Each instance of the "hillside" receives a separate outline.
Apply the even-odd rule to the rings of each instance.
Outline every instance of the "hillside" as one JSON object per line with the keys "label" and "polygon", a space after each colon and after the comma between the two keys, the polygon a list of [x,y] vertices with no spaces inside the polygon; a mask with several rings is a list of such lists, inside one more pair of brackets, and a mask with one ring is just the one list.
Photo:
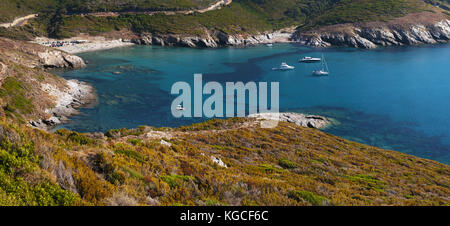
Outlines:
{"label": "hillside", "polygon": [[261,129],[256,121],[243,119],[231,119],[226,121],[215,120],[204,123],[176,129],[143,127],[132,130],[114,130],[107,133],[83,134],[64,130],[60,130],[53,134],[22,126],[2,123],[0,127],[1,148],[0,155],[0,205],[446,205],[450,204],[450,168],[446,165],[396,152],[383,150],[352,142],[326,134],[315,129],[304,128],[284,122],[274,129]]}
{"label": "hillside", "polygon": [[[446,10],[420,0],[390,0],[386,1],[374,0],[342,0],[338,1],[326,0],[315,1],[311,0],[235,0],[227,7],[202,14],[182,15],[149,15],[138,11],[158,10],[157,5],[166,5],[159,8],[173,10],[187,8],[179,5],[185,2],[190,2],[192,6],[201,7],[213,1],[142,1],[132,4],[123,4],[115,5],[110,2],[108,6],[100,7],[105,2],[99,1],[90,1],[86,4],[82,1],[65,1],[47,0],[35,8],[32,0],[28,0],[21,4],[21,11],[13,10],[16,1],[8,0],[7,4],[0,6],[0,11],[4,12],[5,21],[8,14],[15,14],[7,17],[10,21],[15,17],[31,13],[39,13],[39,18],[31,24],[21,28],[16,28],[16,31],[33,35],[40,35],[58,37],[67,37],[76,35],[80,32],[98,34],[125,29],[137,33],[149,32],[155,34],[183,34],[193,35],[204,34],[205,30],[217,30],[229,33],[253,33],[279,29],[292,26],[299,26],[307,29],[334,24],[369,21],[387,20],[423,11],[432,11]],[[106,11],[133,11],[137,13],[127,13],[112,17],[80,15],[87,12],[104,12]],[[434,1],[443,5],[447,4],[446,1]],[[125,6],[134,8],[128,10]]]}
{"label": "hillside", "polygon": [[68,81],[62,78],[49,73],[44,69],[49,68],[78,68],[86,66],[81,58],[56,50],[34,44],[0,38],[0,47],[2,50],[0,53],[0,100],[0,117],[7,120],[12,123],[16,123],[30,125],[30,123],[37,127],[45,128],[46,126],[60,122],[70,115],[76,113],[75,107],[94,101],[95,97],[91,95],[83,95],[88,91],[94,93],[89,85],[75,80]]}
{"label": "hillside", "polygon": [[178,10],[200,8],[206,7],[214,2],[214,0],[124,0],[118,1],[96,0],[16,0],[3,0],[0,9],[0,22],[7,22],[17,17],[35,13],[44,14],[58,10],[62,13],[72,14],[79,13],[101,12],[118,11],[143,11],[152,10],[156,11],[165,10]]}

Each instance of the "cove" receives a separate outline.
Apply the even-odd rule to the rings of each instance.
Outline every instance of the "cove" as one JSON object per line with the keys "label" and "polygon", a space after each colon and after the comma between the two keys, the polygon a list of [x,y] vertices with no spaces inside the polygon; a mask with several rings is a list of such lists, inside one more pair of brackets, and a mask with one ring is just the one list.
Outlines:
{"label": "cove", "polygon": [[[99,104],[91,108],[81,109],[81,114],[71,118],[71,122],[60,126],[81,132],[105,131],[116,128],[134,128],[140,125],[176,127],[206,120],[208,118],[174,118],[171,113],[171,103],[176,96],[170,95],[171,85],[179,81],[192,81],[194,73],[202,73],[204,82],[215,81],[220,83],[231,82],[279,82],[280,103],[280,111],[287,111],[311,113],[335,118],[339,124],[324,131],[351,140],[383,148],[396,150],[450,164],[450,102],[450,44],[442,45],[415,47],[382,48],[375,50],[362,50],[346,48],[315,49],[293,44],[278,44],[270,48],[263,46],[242,48],[201,49],[143,46],[136,46],[97,52],[79,54],[89,62],[88,68],[60,73],[65,78],[74,78],[94,84],[99,96]],[[311,75],[311,71],[319,68],[318,64],[301,64],[297,62],[304,55],[319,57],[325,54],[331,74],[327,77],[316,77]],[[283,61],[297,68],[292,71],[273,71]]]}

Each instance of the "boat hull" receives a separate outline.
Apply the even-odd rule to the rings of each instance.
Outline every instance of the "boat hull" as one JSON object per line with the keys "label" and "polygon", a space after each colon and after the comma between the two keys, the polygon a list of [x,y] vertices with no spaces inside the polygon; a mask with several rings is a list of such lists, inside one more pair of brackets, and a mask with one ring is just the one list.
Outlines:
{"label": "boat hull", "polygon": [[303,60],[299,60],[299,62],[304,63],[316,63],[321,62],[321,59],[301,59]]}
{"label": "boat hull", "polygon": [[313,71],[312,74],[318,76],[328,76],[329,74],[329,72],[321,71]]}

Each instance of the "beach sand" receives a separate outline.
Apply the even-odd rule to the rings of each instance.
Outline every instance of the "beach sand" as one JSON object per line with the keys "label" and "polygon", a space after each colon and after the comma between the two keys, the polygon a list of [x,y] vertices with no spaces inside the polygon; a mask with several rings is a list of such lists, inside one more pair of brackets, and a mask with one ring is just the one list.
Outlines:
{"label": "beach sand", "polygon": [[[74,37],[69,39],[59,40],[42,37],[37,38],[32,42],[44,45],[43,43],[52,42],[65,42],[69,43],[59,47],[54,47],[54,48],[73,54],[103,50],[134,45],[134,43],[120,39],[109,40],[104,37],[100,36],[95,37],[87,36],[82,36],[78,37]],[[73,44],[71,42],[73,41],[78,41],[82,43]]]}

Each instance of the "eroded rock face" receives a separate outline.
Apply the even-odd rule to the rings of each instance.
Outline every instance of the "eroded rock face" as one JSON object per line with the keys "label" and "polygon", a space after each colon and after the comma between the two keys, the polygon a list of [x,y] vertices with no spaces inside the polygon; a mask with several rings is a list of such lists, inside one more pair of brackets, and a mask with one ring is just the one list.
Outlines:
{"label": "eroded rock face", "polygon": [[50,96],[54,99],[55,104],[53,108],[47,109],[45,113],[49,115],[49,117],[35,121],[31,121],[30,125],[37,128],[44,129],[57,125],[67,120],[68,116],[78,113],[77,109],[84,106],[95,103],[96,101],[96,96],[94,88],[88,84],[77,80],[68,80],[65,88],[61,89],[54,85],[46,83],[43,83],[41,89]]}
{"label": "eroded rock face", "polygon": [[320,129],[324,128],[330,125],[331,123],[328,119],[322,116],[314,115],[308,115],[296,113],[260,113],[258,114],[253,114],[248,116],[248,117],[263,120],[274,120],[278,121],[294,123],[295,124],[304,127]]}
{"label": "eroded rock face", "polygon": [[61,51],[53,50],[47,50],[43,52],[39,52],[38,55],[40,59],[40,62],[44,68],[81,68],[86,67],[86,65],[83,59],[77,56],[66,53]]}
{"label": "eroded rock face", "polygon": [[175,46],[197,48],[214,48],[228,46],[244,46],[280,42],[290,42],[293,32],[293,28],[289,28],[282,31],[271,32],[267,32],[256,35],[230,35],[223,32],[214,32],[206,31],[205,35],[201,36],[191,36],[169,35],[167,36],[163,35],[143,34],[138,38],[131,41],[137,44],[146,45]]}
{"label": "eroded rock face", "polygon": [[450,20],[444,18],[443,20],[429,24],[412,24],[403,26],[387,24],[380,24],[374,25],[370,24],[348,25],[335,26],[327,30],[327,28],[321,29],[317,31],[312,31],[304,33],[299,33],[295,35],[295,41],[305,45],[316,47],[345,46],[359,48],[372,49],[381,46],[413,45],[422,44],[431,44],[448,42],[450,39]]}

